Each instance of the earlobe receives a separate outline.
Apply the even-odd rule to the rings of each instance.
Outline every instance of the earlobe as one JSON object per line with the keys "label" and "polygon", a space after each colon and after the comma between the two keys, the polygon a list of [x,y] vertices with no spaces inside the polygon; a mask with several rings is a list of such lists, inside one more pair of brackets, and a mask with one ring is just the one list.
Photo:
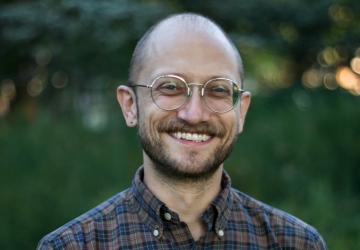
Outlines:
{"label": "earlobe", "polygon": [[129,127],[133,127],[137,125],[137,113],[136,98],[135,94],[132,89],[127,86],[122,85],[118,87],[117,92],[117,99],[119,103],[127,125]]}
{"label": "earlobe", "polygon": [[239,124],[239,128],[238,132],[239,134],[243,131],[243,127],[245,122],[245,118],[250,104],[251,95],[249,91],[248,93],[247,91],[243,93],[242,94],[240,102],[240,107]]}

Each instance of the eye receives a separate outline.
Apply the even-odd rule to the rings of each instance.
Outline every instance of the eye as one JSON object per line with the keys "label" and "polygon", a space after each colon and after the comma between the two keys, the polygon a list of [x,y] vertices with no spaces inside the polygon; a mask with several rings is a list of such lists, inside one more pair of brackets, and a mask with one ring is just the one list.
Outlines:
{"label": "eye", "polygon": [[228,88],[222,85],[219,85],[212,87],[212,90],[215,92],[221,93],[222,92],[227,92],[229,91]]}
{"label": "eye", "polygon": [[230,92],[229,86],[227,86],[223,84],[218,84],[211,86],[211,87],[208,92],[210,92],[207,94],[214,96],[220,97],[224,97],[230,95],[231,90]]}
{"label": "eye", "polygon": [[161,78],[157,81],[156,82],[153,87],[154,87],[154,93],[155,93],[167,96],[182,95],[186,93],[186,84],[177,79],[171,78],[167,77],[169,78]]}
{"label": "eye", "polygon": [[164,83],[160,86],[159,87],[160,89],[173,90],[175,90],[179,88],[180,87],[179,84],[178,85],[175,81],[172,81]]}
{"label": "eye", "polygon": [[232,87],[231,83],[228,81],[220,80],[216,79],[207,83],[207,85],[205,89],[205,95],[210,98],[222,99],[225,98],[230,98],[232,95],[233,90]]}

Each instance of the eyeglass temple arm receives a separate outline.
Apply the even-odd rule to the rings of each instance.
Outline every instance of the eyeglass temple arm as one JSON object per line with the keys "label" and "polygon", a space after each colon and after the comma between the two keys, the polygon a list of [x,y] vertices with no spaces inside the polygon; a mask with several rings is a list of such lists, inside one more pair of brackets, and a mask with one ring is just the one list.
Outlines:
{"label": "eyeglass temple arm", "polygon": [[136,86],[140,87],[144,87],[148,88],[151,86],[149,85],[144,85],[136,84],[127,85],[130,87],[138,87]]}

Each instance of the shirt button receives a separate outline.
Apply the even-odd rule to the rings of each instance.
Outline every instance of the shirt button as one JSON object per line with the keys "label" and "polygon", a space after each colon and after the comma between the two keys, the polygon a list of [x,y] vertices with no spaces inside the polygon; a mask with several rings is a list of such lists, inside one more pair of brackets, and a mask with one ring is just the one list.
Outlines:
{"label": "shirt button", "polygon": [[153,234],[156,238],[159,234],[159,232],[156,228],[153,232]]}
{"label": "shirt button", "polygon": [[166,220],[171,220],[171,218],[172,218],[170,213],[165,213],[164,216]]}
{"label": "shirt button", "polygon": [[219,231],[218,229],[218,234],[220,237],[224,236],[224,231],[220,229]]}

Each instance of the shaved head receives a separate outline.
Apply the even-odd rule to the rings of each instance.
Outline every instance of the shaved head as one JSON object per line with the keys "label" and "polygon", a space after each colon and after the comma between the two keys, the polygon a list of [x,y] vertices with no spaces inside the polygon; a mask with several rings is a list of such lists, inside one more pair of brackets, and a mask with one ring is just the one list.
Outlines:
{"label": "shaved head", "polygon": [[[155,37],[159,30],[171,32],[174,29],[178,29],[185,33],[203,33],[210,34],[214,37],[219,38],[223,38],[226,43],[231,46],[238,65],[238,73],[241,80],[241,86],[243,81],[243,67],[241,57],[235,45],[221,27],[208,18],[198,14],[188,13],[180,14],[171,15],[157,23],[148,30],[137,44],[133,54],[129,71],[129,77],[128,81],[129,85],[138,84],[139,76],[143,70],[147,61],[151,56],[150,44],[153,38]],[[144,85],[148,83],[140,83]]]}

